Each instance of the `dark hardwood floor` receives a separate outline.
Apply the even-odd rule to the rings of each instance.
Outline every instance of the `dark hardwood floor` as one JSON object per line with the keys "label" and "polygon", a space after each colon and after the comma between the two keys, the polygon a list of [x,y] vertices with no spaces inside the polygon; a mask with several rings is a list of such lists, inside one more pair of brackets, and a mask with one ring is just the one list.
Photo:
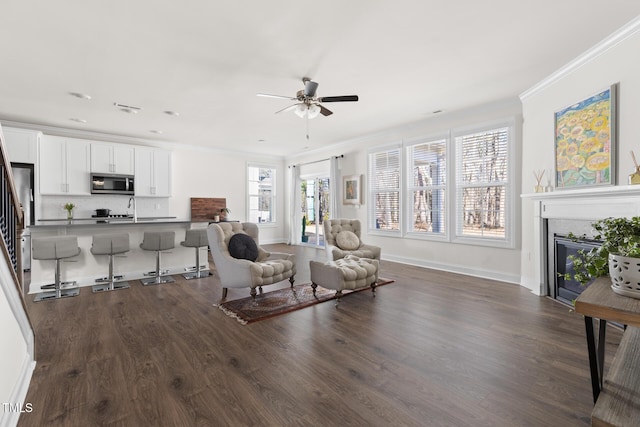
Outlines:
{"label": "dark hardwood floor", "polygon": [[[176,275],[178,283],[146,287],[134,280],[130,289],[98,294],[85,287],[77,298],[27,304],[36,332],[37,364],[26,400],[32,404],[33,412],[21,414],[20,426],[369,426],[589,426],[592,403],[583,319],[561,304],[534,295],[520,286],[382,261],[381,276],[397,282],[378,288],[375,299],[368,291],[345,296],[337,309],[331,301],[244,326],[212,305],[222,298],[218,277],[187,281]],[[269,250],[297,252],[299,269],[296,284],[308,281],[308,258],[323,258],[325,253],[309,248],[268,245]],[[620,330],[608,329],[607,367],[620,340]],[[248,289],[229,289],[228,300],[248,296]]]}

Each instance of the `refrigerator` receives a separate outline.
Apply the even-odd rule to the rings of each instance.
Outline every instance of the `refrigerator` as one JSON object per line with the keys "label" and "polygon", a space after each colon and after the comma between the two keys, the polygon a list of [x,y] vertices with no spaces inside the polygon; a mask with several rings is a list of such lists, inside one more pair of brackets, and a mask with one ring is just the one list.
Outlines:
{"label": "refrigerator", "polygon": [[23,233],[21,244],[22,248],[22,263],[24,271],[30,271],[31,265],[31,238],[29,225],[34,225],[34,165],[23,163],[11,163],[13,177],[19,201],[22,205],[24,212],[24,219],[25,229]]}

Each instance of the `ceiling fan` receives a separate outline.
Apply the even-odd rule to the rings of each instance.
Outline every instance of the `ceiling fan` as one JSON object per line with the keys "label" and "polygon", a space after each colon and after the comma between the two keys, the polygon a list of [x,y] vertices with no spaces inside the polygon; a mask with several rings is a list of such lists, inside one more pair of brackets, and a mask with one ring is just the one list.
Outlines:
{"label": "ceiling fan", "polygon": [[277,111],[276,114],[286,111],[294,111],[296,115],[302,118],[306,117],[311,120],[320,114],[328,116],[334,113],[322,105],[322,103],[339,102],[354,102],[359,100],[357,95],[317,97],[316,92],[318,87],[318,83],[313,81],[307,77],[303,77],[304,89],[297,91],[296,97],[258,93],[257,96],[284,99],[299,102]]}

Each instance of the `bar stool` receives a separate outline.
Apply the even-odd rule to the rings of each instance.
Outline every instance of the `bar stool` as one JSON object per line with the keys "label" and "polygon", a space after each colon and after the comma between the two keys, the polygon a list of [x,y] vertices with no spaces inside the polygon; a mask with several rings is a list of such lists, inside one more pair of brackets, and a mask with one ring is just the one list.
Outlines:
{"label": "bar stool", "polygon": [[143,250],[154,251],[156,252],[156,267],[155,272],[144,273],[148,276],[152,276],[152,278],[146,279],[142,279],[141,282],[143,285],[147,285],[176,282],[174,278],[163,274],[168,271],[160,271],[160,257],[161,251],[175,248],[175,232],[171,231],[165,231],[161,232],[144,232],[143,241],[140,246]]}
{"label": "bar stool", "polygon": [[63,282],[60,281],[60,273],[61,261],[78,255],[80,254],[81,250],[78,245],[77,236],[51,236],[53,237],[34,238],[32,241],[32,258],[42,260],[55,260],[55,280],[53,285],[46,285],[41,288],[45,289],[53,287],[53,291],[49,291],[38,293],[34,300],[36,302],[46,300],[77,296],[80,293],[75,281]]}
{"label": "bar stool", "polygon": [[92,287],[93,292],[111,291],[117,289],[126,289],[131,287],[128,282],[120,280],[124,277],[114,275],[114,255],[123,254],[130,250],[129,233],[121,233],[119,234],[104,234],[94,235],[91,249],[91,253],[95,255],[108,255],[109,259],[109,276],[95,280],[97,284]]}
{"label": "bar stool", "polygon": [[192,272],[186,273],[182,275],[186,280],[206,277],[211,274],[208,269],[208,265],[203,267],[200,266],[200,248],[208,246],[207,229],[188,229],[185,234],[185,241],[181,242],[180,244],[185,247],[191,247],[195,248],[196,256],[196,263],[194,268],[184,270],[195,270]]}

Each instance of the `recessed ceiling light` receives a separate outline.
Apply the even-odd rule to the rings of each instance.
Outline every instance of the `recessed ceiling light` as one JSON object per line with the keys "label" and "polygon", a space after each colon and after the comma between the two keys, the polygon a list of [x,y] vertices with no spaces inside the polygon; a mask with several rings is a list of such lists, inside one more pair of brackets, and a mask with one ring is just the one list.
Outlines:
{"label": "recessed ceiling light", "polygon": [[165,114],[173,116],[177,116],[181,115],[179,113],[175,111],[168,110],[163,112],[165,113]]}
{"label": "recessed ceiling light", "polygon": [[161,134],[164,132],[161,130],[150,130],[149,132],[156,134]]}
{"label": "recessed ceiling light", "polygon": [[69,120],[80,123],[86,123],[87,121],[87,120],[79,118],[70,118]]}
{"label": "recessed ceiling light", "polygon": [[77,92],[70,92],[69,95],[81,99],[90,100],[91,98],[91,96],[90,95]]}

